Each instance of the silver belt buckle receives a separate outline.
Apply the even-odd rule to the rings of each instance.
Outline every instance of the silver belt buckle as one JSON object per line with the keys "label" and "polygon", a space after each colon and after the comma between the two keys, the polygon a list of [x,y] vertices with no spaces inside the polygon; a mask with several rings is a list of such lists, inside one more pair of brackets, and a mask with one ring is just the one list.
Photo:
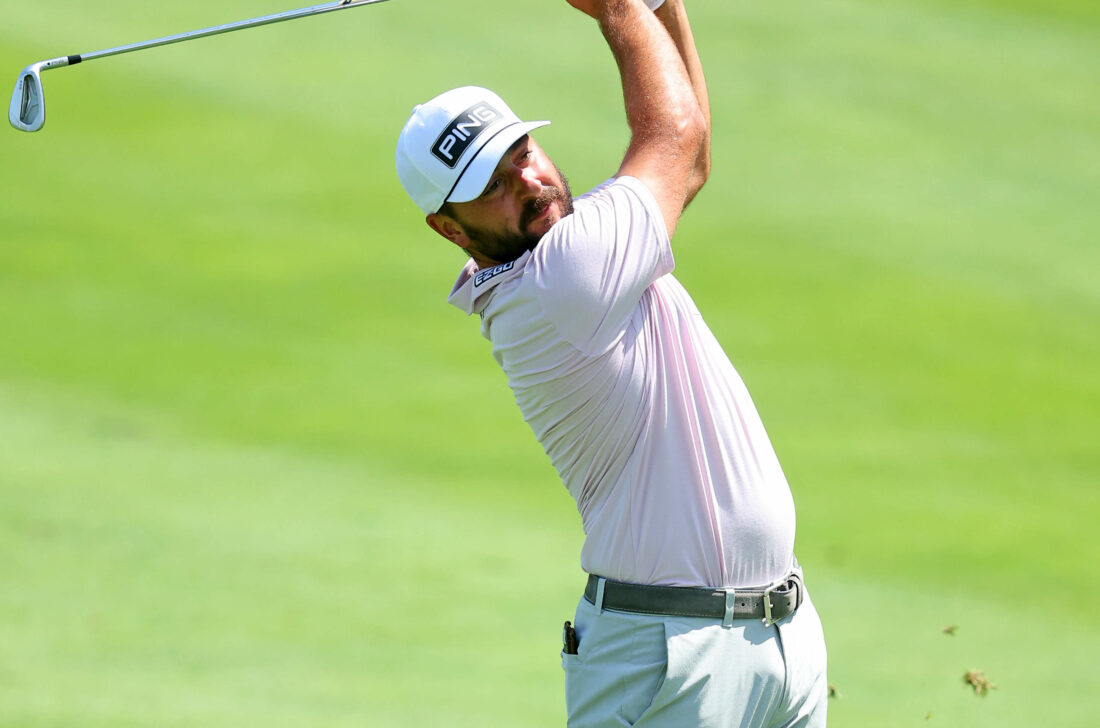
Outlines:
{"label": "silver belt buckle", "polygon": [[764,615],[763,622],[766,627],[770,627],[774,625],[777,620],[773,618],[772,610],[773,606],[771,599],[771,589],[766,589],[763,594],[763,603]]}

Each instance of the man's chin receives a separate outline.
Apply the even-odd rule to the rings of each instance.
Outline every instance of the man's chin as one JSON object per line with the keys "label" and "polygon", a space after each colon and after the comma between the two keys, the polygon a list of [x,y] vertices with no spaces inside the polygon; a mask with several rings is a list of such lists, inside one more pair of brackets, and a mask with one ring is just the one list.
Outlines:
{"label": "man's chin", "polygon": [[570,213],[572,210],[565,210],[566,206],[559,200],[555,200],[550,202],[544,210],[533,218],[528,224],[526,228],[528,232],[540,235],[545,234],[554,225]]}
{"label": "man's chin", "polygon": [[551,203],[543,212],[538,215],[527,225],[527,232],[538,234],[545,234],[555,223],[559,221],[561,216],[559,210],[555,209],[557,203]]}
{"label": "man's chin", "polygon": [[515,229],[513,233],[499,233],[467,226],[467,233],[472,240],[477,242],[472,249],[488,260],[503,262],[514,260],[527,252],[535,249],[543,237],[554,225],[573,212],[571,197],[564,200],[558,199],[552,200],[542,212]]}

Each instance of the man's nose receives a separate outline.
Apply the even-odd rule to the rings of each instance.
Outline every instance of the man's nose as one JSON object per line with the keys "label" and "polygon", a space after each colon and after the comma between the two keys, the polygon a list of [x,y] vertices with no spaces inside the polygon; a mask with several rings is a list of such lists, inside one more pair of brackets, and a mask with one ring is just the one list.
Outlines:
{"label": "man's nose", "polygon": [[517,168],[516,180],[517,178],[517,188],[520,193],[524,195],[536,195],[540,192],[543,186],[539,180],[535,171],[530,167]]}

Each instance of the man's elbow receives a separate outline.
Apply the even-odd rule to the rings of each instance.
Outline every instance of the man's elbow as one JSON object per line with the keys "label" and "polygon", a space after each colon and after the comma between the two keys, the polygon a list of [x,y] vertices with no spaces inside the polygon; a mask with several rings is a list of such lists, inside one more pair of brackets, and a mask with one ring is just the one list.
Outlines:
{"label": "man's elbow", "polygon": [[695,127],[694,162],[690,173],[687,194],[687,200],[692,199],[704,185],[709,178],[711,166],[710,139],[709,123],[701,111],[694,123]]}
{"label": "man's elbow", "polygon": [[711,162],[709,138],[701,145],[693,171],[693,177],[696,193],[706,183],[709,178],[711,167]]}
{"label": "man's elbow", "polygon": [[696,152],[708,142],[709,132],[707,119],[696,103],[685,110],[680,121],[680,131],[683,142],[686,149]]}

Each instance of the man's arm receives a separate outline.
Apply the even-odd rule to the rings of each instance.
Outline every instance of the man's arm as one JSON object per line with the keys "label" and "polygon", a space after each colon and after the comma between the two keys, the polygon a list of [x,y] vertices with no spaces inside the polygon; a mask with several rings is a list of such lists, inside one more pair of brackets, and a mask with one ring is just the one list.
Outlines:
{"label": "man's arm", "polygon": [[682,0],[667,0],[655,11],[658,18],[668,31],[684,63],[695,95],[706,122],[705,132],[688,187],[685,206],[691,201],[708,179],[710,170],[710,145],[711,125],[709,97],[701,62],[695,44],[687,13]]}
{"label": "man's arm", "polygon": [[[654,195],[661,209],[669,236],[673,234],[684,207],[701,185],[698,167],[700,159],[709,164],[709,154],[702,151],[709,137],[707,115],[701,107],[687,67],[669,31],[641,0],[568,0],[570,4],[596,18],[619,67],[631,140],[618,174],[639,178]],[[664,11],[675,28],[686,28],[686,15],[679,0],[670,0],[680,7]]]}

